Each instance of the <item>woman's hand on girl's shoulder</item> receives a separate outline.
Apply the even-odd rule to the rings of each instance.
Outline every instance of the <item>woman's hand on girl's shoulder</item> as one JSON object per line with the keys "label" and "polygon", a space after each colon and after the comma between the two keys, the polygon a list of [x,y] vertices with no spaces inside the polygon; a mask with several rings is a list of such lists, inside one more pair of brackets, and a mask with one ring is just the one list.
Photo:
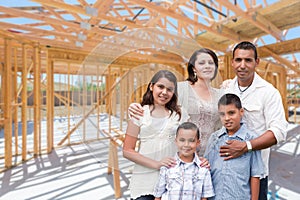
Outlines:
{"label": "woman's hand on girl's shoulder", "polygon": [[129,106],[128,110],[128,114],[130,118],[134,118],[138,120],[139,120],[142,115],[143,117],[143,106],[142,108],[141,104],[137,103],[131,103]]}

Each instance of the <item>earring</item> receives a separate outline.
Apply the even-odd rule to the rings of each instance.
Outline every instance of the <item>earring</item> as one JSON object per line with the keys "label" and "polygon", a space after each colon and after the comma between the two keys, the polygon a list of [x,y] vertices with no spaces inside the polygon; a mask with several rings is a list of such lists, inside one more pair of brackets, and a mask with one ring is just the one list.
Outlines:
{"label": "earring", "polygon": [[197,78],[197,74],[194,70],[194,78],[196,79]]}

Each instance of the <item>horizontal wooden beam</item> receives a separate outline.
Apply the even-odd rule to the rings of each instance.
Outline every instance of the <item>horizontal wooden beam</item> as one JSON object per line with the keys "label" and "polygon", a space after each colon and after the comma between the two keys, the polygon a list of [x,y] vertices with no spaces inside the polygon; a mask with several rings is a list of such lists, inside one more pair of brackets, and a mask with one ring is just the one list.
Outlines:
{"label": "horizontal wooden beam", "polygon": [[208,31],[217,35],[236,42],[243,40],[247,40],[250,39],[243,36],[238,33],[231,31],[228,30],[224,31],[218,27],[216,28],[212,26],[212,27],[207,26],[197,21],[191,19],[185,16],[177,14],[175,11],[169,10],[160,6],[158,6],[152,3],[147,2],[143,0],[129,0],[129,1],[142,6],[152,11],[163,15],[164,16],[172,17],[173,18],[186,24],[195,26],[203,30]]}
{"label": "horizontal wooden beam", "polygon": [[[95,17],[91,14],[87,13],[85,9],[82,7],[71,5],[66,3],[53,0],[51,1],[37,0],[33,0],[31,1],[36,2],[42,4],[42,5],[46,5],[69,11],[71,13],[75,13],[80,14],[91,17]],[[141,28],[142,26],[136,24],[130,21],[125,20],[112,17],[106,15],[101,13],[98,13],[96,17],[97,18],[101,20],[106,20],[110,22],[114,23],[118,25],[122,25],[127,26],[134,28]]]}

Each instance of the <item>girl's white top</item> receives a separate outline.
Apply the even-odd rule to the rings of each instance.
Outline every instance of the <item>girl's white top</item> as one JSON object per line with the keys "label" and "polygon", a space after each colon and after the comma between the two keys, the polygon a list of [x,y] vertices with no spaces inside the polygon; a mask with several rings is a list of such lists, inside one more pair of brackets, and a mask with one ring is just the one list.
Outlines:
{"label": "girl's white top", "polygon": [[[140,127],[139,140],[140,140],[139,153],[145,156],[158,161],[166,157],[172,157],[177,151],[175,143],[175,138],[176,130],[179,125],[182,121],[187,121],[185,113],[183,114],[181,119],[179,122],[179,116],[175,112],[170,116],[162,118],[153,118],[150,114],[149,106],[146,105],[143,107],[144,111],[144,115],[138,120],[132,118],[134,124]],[[140,196],[145,195],[153,194],[154,188],[159,176],[159,170],[149,168],[135,163],[132,175],[130,185],[131,198],[136,198]]]}

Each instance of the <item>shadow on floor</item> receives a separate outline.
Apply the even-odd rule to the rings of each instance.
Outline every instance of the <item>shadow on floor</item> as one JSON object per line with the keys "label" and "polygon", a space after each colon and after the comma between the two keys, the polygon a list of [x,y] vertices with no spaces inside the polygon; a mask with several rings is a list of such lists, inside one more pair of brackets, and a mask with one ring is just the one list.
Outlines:
{"label": "shadow on floor", "polygon": [[[107,164],[100,161],[102,158],[98,158],[91,154],[85,146],[86,145],[77,145],[70,147],[65,147],[54,150],[51,154],[45,155],[32,159],[21,165],[17,166],[2,173],[0,177],[1,182],[0,195],[0,199],[10,200],[27,199],[37,199],[35,200],[47,199],[115,199],[113,185],[113,175],[107,174]],[[129,193],[126,194],[130,173],[126,173],[126,167],[128,167],[128,162],[124,162],[124,160],[120,160],[120,165],[125,170],[121,170],[121,184],[123,197],[119,199],[129,199]],[[101,154],[98,154],[98,156],[108,155],[106,151]]]}
{"label": "shadow on floor", "polygon": [[270,164],[269,189],[269,199],[274,200],[295,200],[300,199],[300,173],[299,169],[300,157],[300,126],[296,126],[288,131],[286,142],[276,145],[271,148]]}
{"label": "shadow on floor", "polygon": [[[0,174],[1,187],[0,188],[0,200],[22,200],[26,199],[35,200],[51,199],[56,200],[64,199],[73,200],[84,199],[95,200],[93,199],[106,200],[115,199],[114,192],[113,175],[107,174],[108,144],[108,140],[101,140],[93,143],[61,147],[56,149],[50,154],[39,156],[6,171]],[[288,134],[287,141],[279,144],[271,148],[269,187],[269,200],[296,200],[300,199],[300,172],[298,168],[300,160],[299,158],[300,152],[300,126],[297,126],[290,130]],[[120,149],[119,154],[119,162],[121,177],[122,200],[129,200],[129,192],[128,187],[131,175],[132,163],[122,157]]]}

